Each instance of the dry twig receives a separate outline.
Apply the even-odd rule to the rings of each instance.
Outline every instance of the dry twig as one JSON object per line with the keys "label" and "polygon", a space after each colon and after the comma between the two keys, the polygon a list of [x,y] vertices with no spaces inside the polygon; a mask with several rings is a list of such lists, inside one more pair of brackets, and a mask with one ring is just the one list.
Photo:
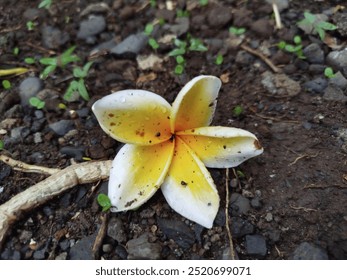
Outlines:
{"label": "dry twig", "polygon": [[299,206],[297,207],[298,206],[289,205],[290,207],[291,208],[295,210],[303,210],[305,212],[313,212],[311,211],[315,212],[319,210],[315,209],[309,208]]}
{"label": "dry twig", "polygon": [[299,156],[292,162],[288,164],[288,166],[292,166],[292,165],[296,164],[297,161],[304,158],[314,158],[318,156],[319,154],[319,152],[318,152],[314,155],[304,154]]}
{"label": "dry twig", "polygon": [[[51,199],[65,191],[77,185],[84,184],[106,179],[108,178],[111,166],[111,160],[106,161],[92,162],[86,162],[69,166],[62,170],[54,170],[53,174],[44,180],[34,185],[22,192],[16,195],[0,206],[0,249],[10,227],[15,221],[19,219],[22,213],[41,205]],[[37,167],[18,162],[19,161],[10,161],[8,157],[1,155],[0,159],[9,164],[15,164],[16,167],[20,167],[24,170],[28,167],[32,171],[44,170],[45,171],[53,171],[50,169],[42,169],[42,167]]]}
{"label": "dry twig", "polygon": [[225,182],[226,188],[226,201],[225,208],[226,224],[226,228],[228,236],[230,248],[230,253],[232,261],[233,260],[235,260],[234,248],[233,243],[232,237],[229,225],[229,210],[228,212],[229,204],[229,170],[230,169],[226,168],[226,184]]}
{"label": "dry twig", "polygon": [[280,73],[281,71],[281,69],[275,66],[270,59],[265,56],[265,55],[260,52],[249,47],[243,44],[240,47],[244,50],[258,57],[264,61],[272,70],[272,71],[276,73]]}
{"label": "dry twig", "polygon": [[108,214],[109,212],[105,213],[102,213],[101,218],[101,226],[95,239],[92,250],[95,259],[98,259],[99,257],[100,248],[102,244],[104,238],[106,234],[107,230]]}

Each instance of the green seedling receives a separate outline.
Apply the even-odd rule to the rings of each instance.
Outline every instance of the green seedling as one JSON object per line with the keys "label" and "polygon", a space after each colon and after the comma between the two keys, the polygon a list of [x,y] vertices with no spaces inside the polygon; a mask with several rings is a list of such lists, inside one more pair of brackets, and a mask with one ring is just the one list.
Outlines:
{"label": "green seedling", "polygon": [[4,143],[1,139],[0,142],[0,151],[4,149]]}
{"label": "green seedling", "polygon": [[242,179],[240,178],[245,178],[246,177],[244,173],[240,170],[237,170],[236,173],[238,177],[238,178]]}
{"label": "green seedling", "polygon": [[246,32],[246,28],[242,27],[238,27],[232,26],[229,28],[229,32],[237,36],[239,36],[245,33]]}
{"label": "green seedling", "polygon": [[151,48],[155,50],[159,48],[159,45],[157,41],[155,41],[157,40],[153,38],[149,38],[148,43],[151,47]]}
{"label": "green seedling", "polygon": [[336,76],[336,75],[331,67],[326,67],[324,71],[324,75],[328,78],[332,78]]}
{"label": "green seedling", "polygon": [[223,63],[224,59],[223,55],[222,54],[218,54],[216,58],[215,63],[217,65],[221,65]]}
{"label": "green seedling", "polygon": [[34,64],[36,62],[34,58],[28,57],[24,59],[24,62],[28,64]]}
{"label": "green seedling", "polygon": [[31,105],[36,108],[39,109],[39,110],[44,108],[45,104],[46,103],[37,97],[31,97],[29,100],[30,105]]}
{"label": "green seedling", "polygon": [[154,25],[150,23],[148,23],[145,27],[144,33],[148,36],[150,36],[152,33],[154,29]]}
{"label": "green seedling", "polygon": [[102,211],[104,212],[108,211],[111,207],[111,202],[108,196],[104,194],[99,194],[97,197],[97,201],[100,206],[102,207]]}
{"label": "green seedling", "polygon": [[206,0],[199,0],[199,4],[202,6],[204,6],[208,5],[208,2],[210,1]]}
{"label": "green seedling", "polygon": [[61,55],[56,57],[42,58],[38,61],[42,64],[47,66],[46,67],[43,71],[40,76],[43,79],[47,78],[50,73],[51,73],[58,67],[64,68],[66,65],[70,63],[79,61],[80,59],[79,57],[71,53],[75,50],[75,46],[74,45],[73,47],[71,47],[62,54]]}
{"label": "green seedling", "polygon": [[168,55],[171,56],[176,57],[176,62],[177,64],[175,68],[174,73],[178,75],[182,74],[184,70],[185,62],[184,55],[189,51],[203,52],[208,50],[206,46],[204,46],[201,40],[196,38],[194,38],[189,35],[188,35],[185,41],[176,38],[174,41],[175,48],[171,51],[170,51]]}
{"label": "green seedling", "polygon": [[89,101],[90,99],[84,80],[87,76],[91,66],[92,66],[93,62],[88,62],[82,67],[84,68],[76,67],[73,70],[73,76],[78,80],[74,80],[70,82],[69,86],[66,91],[63,98],[67,101],[71,101],[71,97],[72,97],[74,92],[78,92],[79,94],[84,100]]}
{"label": "green seedling", "polygon": [[26,22],[26,26],[28,30],[29,31],[35,30],[34,29],[35,25],[33,21],[28,21]]}
{"label": "green seedling", "polygon": [[151,33],[152,34],[154,29],[154,25],[152,23],[148,23],[145,27],[144,33],[148,36],[149,36],[148,44],[152,47],[151,48],[155,50],[159,48],[159,45],[155,38],[151,37]]}
{"label": "green seedling", "polygon": [[239,117],[243,112],[244,110],[242,106],[238,105],[235,107],[234,108],[232,112],[235,117]]}
{"label": "green seedling", "polygon": [[42,8],[49,9],[52,4],[53,0],[42,0],[39,5],[38,8]]}
{"label": "green seedling", "polygon": [[11,82],[8,80],[3,80],[2,83],[3,88],[6,90],[10,89],[11,87]]}
{"label": "green seedling", "polygon": [[295,44],[296,45],[286,43],[285,41],[280,41],[277,45],[278,48],[287,52],[296,54],[298,58],[303,59],[305,59],[305,57],[303,54],[303,47],[301,43],[302,42],[301,37],[297,35],[297,36],[294,37],[293,41]]}
{"label": "green seedling", "polygon": [[306,27],[309,32],[310,33],[314,34],[318,33],[319,36],[322,41],[324,40],[326,31],[336,30],[337,26],[331,23],[321,20],[315,15],[309,12],[305,12],[304,15],[304,19],[298,22],[297,25],[300,27]]}
{"label": "green seedling", "polygon": [[17,47],[16,46],[13,50],[13,53],[16,57],[19,53],[19,48]]}
{"label": "green seedling", "polygon": [[179,18],[185,17],[189,17],[189,12],[186,10],[178,9],[176,13],[176,16]]}
{"label": "green seedling", "polygon": [[149,3],[150,1],[150,6],[153,8],[157,7],[155,6],[157,5],[156,0],[150,0]]}

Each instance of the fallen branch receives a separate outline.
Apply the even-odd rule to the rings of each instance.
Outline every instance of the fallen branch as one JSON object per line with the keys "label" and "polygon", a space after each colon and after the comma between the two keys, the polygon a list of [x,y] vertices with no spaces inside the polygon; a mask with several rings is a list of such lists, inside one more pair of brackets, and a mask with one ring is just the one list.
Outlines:
{"label": "fallen branch", "polygon": [[29,165],[16,161],[9,161],[7,157],[2,155],[0,159],[12,166],[11,164],[16,164],[16,166],[25,167],[23,170],[28,167],[32,171],[43,170],[47,171],[54,170],[53,175],[27,189],[11,198],[11,199],[0,206],[0,250],[2,246],[7,233],[12,224],[19,219],[22,213],[39,206],[65,191],[77,185],[95,182],[101,180],[108,179],[111,166],[111,161],[88,162],[72,165],[61,170],[51,169],[46,169],[41,167]]}
{"label": "fallen branch", "polygon": [[260,52],[249,47],[243,44],[240,47],[244,50],[258,57],[264,61],[272,70],[272,71],[276,73],[280,73],[281,71],[281,69],[275,66],[270,59],[268,59],[265,55]]}

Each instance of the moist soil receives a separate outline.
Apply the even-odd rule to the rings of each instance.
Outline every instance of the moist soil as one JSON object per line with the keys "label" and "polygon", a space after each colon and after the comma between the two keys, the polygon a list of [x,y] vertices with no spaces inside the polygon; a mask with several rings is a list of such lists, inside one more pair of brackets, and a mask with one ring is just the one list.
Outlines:
{"label": "moist soil", "polygon": [[[230,126],[248,130],[257,135],[264,149],[264,153],[229,171],[229,182],[224,169],[210,169],[221,198],[220,209],[212,229],[204,229],[171,210],[160,191],[139,209],[123,213],[103,213],[96,200],[98,193],[107,193],[107,182],[79,185],[40,206],[20,215],[18,221],[11,227],[0,251],[1,259],[119,259],[140,258],[134,251],[132,243],[142,236],[146,236],[145,246],[155,251],[151,257],[163,259],[229,259],[229,243],[225,220],[225,185],[232,194],[237,193],[246,198],[245,207],[234,202],[227,206],[236,254],[239,259],[292,259],[296,248],[305,241],[317,246],[327,254],[329,259],[347,259],[347,167],[346,149],[347,110],[345,101],[323,99],[321,93],[309,92],[301,85],[318,77],[326,78],[322,73],[314,74],[308,70],[311,63],[291,53],[279,52],[276,43],[300,34],[304,47],[314,42],[318,43],[326,56],[332,49],[320,41],[318,36],[304,34],[296,25],[305,10],[320,13],[337,7],[341,1],[290,1],[290,6],[280,13],[284,29],[275,29],[271,6],[259,1],[209,1],[208,5],[202,6],[197,2],[173,1],[173,10],[160,0],[154,8],[148,1],[104,1],[102,6],[98,1],[54,1],[50,9],[38,8],[40,1],[0,1],[0,68],[29,67],[31,71],[22,75],[6,77],[12,84],[9,90],[2,89],[0,118],[2,131],[0,137],[5,145],[1,153],[26,163],[54,168],[62,168],[84,161],[113,159],[122,144],[108,137],[100,128],[91,110],[92,103],[116,90],[135,88],[152,91],[172,102],[183,85],[194,77],[203,74],[220,77],[223,83],[219,96],[213,125]],[[171,27],[180,22],[176,10],[189,10],[189,25],[176,33],[183,41],[188,35],[200,39],[209,49],[204,52],[189,51],[185,56],[185,68],[182,75],[175,75],[176,58],[167,56],[174,47],[171,41],[159,42],[159,48],[155,51],[147,44],[137,53],[115,54],[109,51],[101,51],[91,55],[91,51],[104,42],[113,40],[118,44],[128,36],[143,31],[146,25],[155,18],[164,18],[165,24],[157,27],[156,40],[177,32],[165,29],[165,25]],[[28,65],[23,60],[28,57],[39,58],[60,55],[70,46],[76,46],[75,52],[82,60],[56,70],[44,80],[42,88],[49,96],[42,111],[21,103],[19,84],[30,75],[38,77],[45,67],[39,63]],[[265,49],[269,52],[265,55],[288,77],[302,86],[294,95],[271,93],[262,85],[264,71],[272,71],[263,59],[241,49],[237,43],[240,38],[229,33],[229,27],[238,24],[247,28],[242,43],[261,53]],[[4,203],[12,197],[47,177],[41,174],[25,173],[15,170],[0,162],[0,203]],[[83,65],[89,60],[95,61],[84,81],[91,99],[87,102],[80,98],[73,102],[64,101],[63,96],[72,78],[72,65]],[[81,22],[92,15],[102,16],[107,23],[102,31],[85,39],[77,37]],[[91,249],[104,217],[108,218],[109,231],[103,239],[95,257]],[[51,47],[43,41],[42,30],[44,26],[55,27],[63,33]],[[261,237],[266,241],[266,252],[252,252],[247,246],[247,239],[249,235]],[[49,125],[61,120],[71,120],[74,129],[58,136]],[[143,69],[138,64],[139,57],[151,54],[163,59],[159,64]],[[240,234],[235,224],[240,221],[251,229]],[[330,36],[342,42],[347,38],[332,30]],[[24,127],[19,138],[14,139],[13,128]],[[222,54],[224,59],[222,65],[216,65],[215,60],[218,53]],[[28,20],[34,21],[34,30],[28,32],[27,25]],[[229,18],[220,18],[221,11],[230,14]],[[240,115],[233,109],[240,105],[243,110]],[[78,250],[78,243],[85,244],[83,252]],[[260,29],[251,25],[259,20]],[[12,53],[16,46],[19,50],[18,54]],[[38,132],[42,140],[35,140]]]}

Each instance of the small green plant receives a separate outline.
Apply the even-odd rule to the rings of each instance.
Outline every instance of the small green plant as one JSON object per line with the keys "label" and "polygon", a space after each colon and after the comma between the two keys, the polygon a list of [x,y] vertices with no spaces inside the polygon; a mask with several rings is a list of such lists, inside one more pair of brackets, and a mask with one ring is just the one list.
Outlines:
{"label": "small green plant", "polygon": [[296,45],[286,43],[285,41],[280,41],[277,45],[278,48],[287,52],[296,54],[298,58],[303,59],[305,59],[305,57],[303,53],[303,49],[301,37],[297,35],[296,35],[293,40],[293,41],[295,44]]}
{"label": "small green plant", "polygon": [[33,21],[27,21],[26,24],[27,30],[30,31],[34,30],[35,25]]}
{"label": "small green plant", "polygon": [[155,6],[157,5],[156,0],[150,0],[149,2],[151,7],[153,8],[157,7]]}
{"label": "small green plant", "polygon": [[148,43],[151,47],[151,48],[155,50],[159,48],[159,45],[155,38],[154,38],[151,36],[154,29],[154,25],[152,23],[148,23],[145,27],[144,33],[149,37],[148,42]]}
{"label": "small green plant", "polygon": [[1,139],[0,142],[0,151],[4,149],[4,143]]}
{"label": "small green plant", "polygon": [[30,105],[31,105],[37,109],[39,109],[39,110],[44,108],[45,104],[46,103],[37,97],[31,97],[29,100]]}
{"label": "small green plant", "polygon": [[97,197],[97,201],[100,206],[102,207],[102,211],[104,212],[108,211],[111,207],[111,202],[108,196],[104,194],[99,194]]}
{"label": "small green plant", "polygon": [[150,36],[152,33],[154,29],[154,25],[152,23],[148,23],[145,27],[144,33],[148,36]]}
{"label": "small green plant", "polygon": [[244,110],[242,106],[238,105],[236,106],[235,106],[233,110],[232,111],[232,112],[235,117],[239,117],[243,112]]}
{"label": "small green plant", "polygon": [[324,71],[324,75],[328,78],[332,78],[336,76],[336,75],[331,67],[326,67]]}
{"label": "small green plant", "polygon": [[155,50],[159,48],[159,45],[157,41],[155,41],[157,40],[153,38],[149,38],[148,43],[152,48],[153,49]]}
{"label": "small green plant", "polygon": [[42,8],[49,9],[52,4],[53,0],[42,0],[39,5],[38,8]]}
{"label": "small green plant", "polygon": [[219,53],[216,58],[215,63],[217,65],[221,65],[223,63],[224,59],[223,55]]}
{"label": "small green plant", "polygon": [[16,46],[13,50],[13,53],[16,57],[19,53],[19,48],[17,47]]}
{"label": "small green plant", "polygon": [[11,82],[8,80],[3,80],[2,83],[3,88],[7,90],[11,88]]}
{"label": "small green plant", "polygon": [[208,5],[208,2],[210,1],[206,0],[199,0],[199,4],[202,6],[204,6]]}
{"label": "small green plant", "polygon": [[203,52],[208,50],[206,46],[204,46],[201,40],[196,38],[192,38],[189,34],[186,39],[187,40],[174,39],[174,43],[175,47],[172,51],[170,51],[168,55],[176,58],[176,64],[177,62],[174,72],[175,74],[179,75],[183,73],[185,65],[185,62],[184,55],[189,51]]}
{"label": "small green plant", "polygon": [[335,30],[337,29],[337,26],[331,23],[321,20],[315,15],[309,12],[305,12],[304,15],[304,19],[298,22],[297,25],[300,27],[305,27],[310,31],[308,32],[313,34],[318,33],[319,36],[322,41],[324,40],[326,31]]}
{"label": "small green plant", "polygon": [[84,79],[88,74],[88,72],[93,63],[94,62],[88,62],[82,67],[84,68],[76,67],[73,70],[73,76],[77,79],[72,81],[71,81],[64,95],[64,99],[67,101],[70,101],[72,96],[74,92],[78,92],[81,97],[86,101],[90,100],[90,98],[87,90],[85,84]]}
{"label": "small green plant", "polygon": [[245,33],[246,32],[246,28],[242,27],[238,27],[232,26],[229,28],[229,32],[237,36],[239,36]]}
{"label": "small green plant", "polygon": [[179,18],[185,17],[189,17],[189,12],[186,10],[178,9],[176,13],[176,16]]}
{"label": "small green plant", "polygon": [[33,64],[37,61],[33,58],[31,57],[26,57],[24,60],[25,63],[29,64]]}
{"label": "small green plant", "polygon": [[60,56],[54,57],[50,57],[46,58],[46,57],[40,59],[39,62],[44,65],[46,65],[45,69],[43,71],[40,76],[43,79],[47,78],[49,74],[53,72],[58,66],[62,68],[63,68],[68,64],[72,62],[76,62],[81,60],[80,59],[79,57],[71,53],[75,50],[75,46],[72,46],[62,54]]}

